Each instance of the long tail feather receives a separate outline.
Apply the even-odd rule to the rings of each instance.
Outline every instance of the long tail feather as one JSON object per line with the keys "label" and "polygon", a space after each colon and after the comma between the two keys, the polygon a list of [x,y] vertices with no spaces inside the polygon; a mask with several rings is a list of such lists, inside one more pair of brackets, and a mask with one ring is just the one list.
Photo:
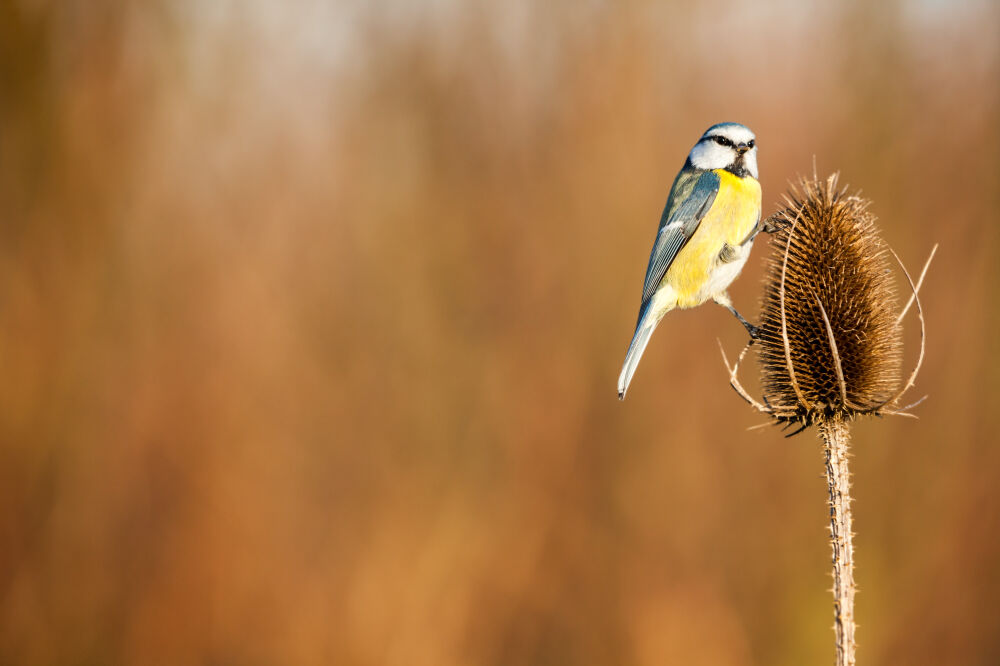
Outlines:
{"label": "long tail feather", "polygon": [[655,316],[651,307],[647,307],[641,316],[626,356],[618,381],[618,396],[620,400],[624,400],[628,388],[636,369],[654,330],[659,322],[660,318]]}

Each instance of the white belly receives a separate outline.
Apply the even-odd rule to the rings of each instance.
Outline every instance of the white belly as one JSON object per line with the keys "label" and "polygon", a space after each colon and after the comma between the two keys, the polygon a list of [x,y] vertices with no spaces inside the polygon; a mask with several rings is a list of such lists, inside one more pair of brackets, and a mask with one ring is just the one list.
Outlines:
{"label": "white belly", "polygon": [[737,278],[749,257],[752,245],[751,241],[735,248],[736,256],[729,262],[717,262],[710,274],[708,279],[698,293],[698,299],[702,303],[719,295],[724,294],[733,281]]}

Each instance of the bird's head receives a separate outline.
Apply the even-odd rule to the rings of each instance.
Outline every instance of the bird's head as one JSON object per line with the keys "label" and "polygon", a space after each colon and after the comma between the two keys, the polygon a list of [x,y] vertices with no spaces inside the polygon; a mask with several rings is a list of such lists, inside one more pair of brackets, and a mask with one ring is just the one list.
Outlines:
{"label": "bird's head", "polygon": [[754,133],[746,126],[736,123],[720,123],[709,128],[691,150],[688,159],[689,164],[696,168],[708,170],[715,169],[726,169],[740,177],[748,175],[758,179],[757,152]]}

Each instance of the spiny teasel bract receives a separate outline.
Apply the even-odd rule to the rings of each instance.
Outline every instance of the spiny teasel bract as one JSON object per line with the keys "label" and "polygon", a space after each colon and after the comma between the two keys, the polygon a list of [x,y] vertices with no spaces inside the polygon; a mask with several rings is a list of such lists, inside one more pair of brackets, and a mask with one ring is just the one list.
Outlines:
{"label": "spiny teasel bract", "polygon": [[834,416],[852,418],[857,415],[876,413],[892,401],[901,381],[902,345],[901,328],[897,320],[897,299],[889,263],[889,250],[877,233],[875,217],[868,209],[869,201],[838,188],[836,173],[825,181],[803,178],[786,198],[786,208],[770,218],[781,229],[773,236],[772,253],[768,260],[760,323],[761,335],[757,345],[765,403],[776,419],[809,425]]}

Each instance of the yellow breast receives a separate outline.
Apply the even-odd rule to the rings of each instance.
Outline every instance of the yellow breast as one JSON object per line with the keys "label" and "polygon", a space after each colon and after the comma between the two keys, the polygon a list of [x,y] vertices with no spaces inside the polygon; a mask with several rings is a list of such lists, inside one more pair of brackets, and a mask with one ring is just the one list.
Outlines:
{"label": "yellow breast", "polygon": [[740,178],[725,170],[713,170],[720,178],[719,190],[712,206],[700,223],[693,236],[680,251],[663,279],[672,286],[677,296],[677,306],[683,308],[696,306],[707,300],[708,296],[700,292],[717,264],[719,255],[726,243],[735,246],[746,239],[758,221],[761,208],[761,189],[758,181],[751,177]]}

